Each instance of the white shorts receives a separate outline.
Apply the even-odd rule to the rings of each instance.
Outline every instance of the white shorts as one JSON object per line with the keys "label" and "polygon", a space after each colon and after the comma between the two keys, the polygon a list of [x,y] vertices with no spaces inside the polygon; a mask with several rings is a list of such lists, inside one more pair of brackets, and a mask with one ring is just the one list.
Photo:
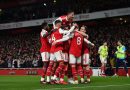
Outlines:
{"label": "white shorts", "polygon": [[82,63],[84,65],[89,65],[90,63],[90,61],[89,54],[85,53],[87,54],[83,54],[82,59],[83,60]]}
{"label": "white shorts", "polygon": [[50,53],[48,52],[42,52],[41,55],[43,63],[44,62],[48,62],[50,58]]}
{"label": "white shorts", "polygon": [[50,61],[54,61],[53,62],[55,61],[59,62],[64,61],[64,59],[62,51],[61,50],[54,53],[50,53]]}
{"label": "white shorts", "polygon": [[64,61],[64,62],[68,62],[69,57],[68,54],[68,53],[63,53]]}
{"label": "white shorts", "polygon": [[107,63],[107,58],[100,58],[101,63]]}
{"label": "white shorts", "polygon": [[79,57],[77,57],[71,54],[69,54],[69,64],[73,65],[77,64],[81,64],[81,56]]}

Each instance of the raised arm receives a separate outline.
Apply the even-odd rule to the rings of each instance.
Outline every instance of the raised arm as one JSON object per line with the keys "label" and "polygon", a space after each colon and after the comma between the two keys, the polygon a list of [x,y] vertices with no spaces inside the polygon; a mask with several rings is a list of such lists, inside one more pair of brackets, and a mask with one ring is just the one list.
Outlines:
{"label": "raised arm", "polygon": [[54,30],[56,28],[55,23],[56,20],[58,20],[62,21],[61,17],[60,17],[56,19],[53,23]]}
{"label": "raised arm", "polygon": [[75,26],[72,26],[70,30],[68,31],[69,30],[64,30],[60,28],[59,33],[62,34],[66,34],[70,33],[74,31]]}
{"label": "raised arm", "polygon": [[83,37],[88,38],[88,35],[85,33],[77,30],[75,31],[83,36]]}
{"label": "raised arm", "polygon": [[91,45],[94,46],[94,44],[90,42],[90,41],[85,38],[84,39],[84,40],[86,43]]}
{"label": "raised arm", "polygon": [[63,38],[55,41],[55,42],[52,43],[52,45],[54,45],[59,42],[63,42],[68,40],[72,38],[73,38],[74,35],[72,34],[68,34],[64,36],[63,37]]}

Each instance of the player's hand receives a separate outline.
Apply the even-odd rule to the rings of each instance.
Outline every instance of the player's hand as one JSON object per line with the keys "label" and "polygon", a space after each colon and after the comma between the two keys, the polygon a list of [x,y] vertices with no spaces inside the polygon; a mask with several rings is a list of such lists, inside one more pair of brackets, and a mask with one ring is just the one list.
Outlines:
{"label": "player's hand", "polygon": [[56,41],[52,43],[52,46],[56,45],[57,42]]}
{"label": "player's hand", "polygon": [[73,26],[78,26],[77,23],[73,23]]}
{"label": "player's hand", "polygon": [[92,46],[96,46],[92,43],[91,44]]}
{"label": "player's hand", "polygon": [[56,28],[51,30],[54,32],[58,31],[57,30]]}

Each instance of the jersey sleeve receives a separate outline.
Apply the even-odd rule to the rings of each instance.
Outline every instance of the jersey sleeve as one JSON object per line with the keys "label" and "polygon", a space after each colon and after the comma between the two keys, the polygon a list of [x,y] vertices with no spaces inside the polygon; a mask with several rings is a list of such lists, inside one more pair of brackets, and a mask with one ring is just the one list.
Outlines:
{"label": "jersey sleeve", "polygon": [[101,51],[101,47],[99,47],[98,51],[100,52]]}
{"label": "jersey sleeve", "polygon": [[85,38],[84,37],[84,41],[88,44],[91,44],[91,42]]}
{"label": "jersey sleeve", "polygon": [[54,30],[56,28],[55,23],[56,20],[58,20],[62,21],[62,18],[60,17],[56,19],[53,23]]}
{"label": "jersey sleeve", "polygon": [[63,42],[69,40],[71,37],[72,39],[74,35],[72,34],[67,35],[63,36],[63,38],[56,41],[57,42]]}
{"label": "jersey sleeve", "polygon": [[42,30],[41,34],[42,38],[47,32],[44,30]]}
{"label": "jersey sleeve", "polygon": [[70,30],[69,31],[61,29],[60,27],[59,32],[61,34],[66,34],[70,33],[74,30],[75,26],[72,26]]}

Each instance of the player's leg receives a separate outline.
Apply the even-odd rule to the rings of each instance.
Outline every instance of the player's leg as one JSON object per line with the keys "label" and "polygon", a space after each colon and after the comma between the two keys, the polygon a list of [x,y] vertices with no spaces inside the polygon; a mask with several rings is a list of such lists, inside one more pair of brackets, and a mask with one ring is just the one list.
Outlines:
{"label": "player's leg", "polygon": [[57,68],[57,61],[54,61],[54,62],[51,73],[51,81],[53,79],[55,72]]}
{"label": "player's leg", "polygon": [[116,71],[114,75],[113,76],[113,77],[117,77],[119,75],[117,75],[119,64],[120,62],[118,58],[116,60]]}
{"label": "player's leg", "polygon": [[88,55],[87,53],[83,55],[83,60],[84,72],[86,73],[87,79],[85,82],[85,83],[89,83],[90,81],[90,69],[89,62],[90,64],[89,53]]}
{"label": "player's leg", "polygon": [[64,67],[64,60],[63,55],[61,50],[59,51],[58,51],[55,53],[54,53],[56,57],[57,61],[59,64],[55,72],[55,74],[53,78],[53,81],[57,84],[58,84],[60,83],[56,81],[56,77],[57,78],[59,74],[61,74],[62,71]]}
{"label": "player's leg", "polygon": [[67,75],[68,79],[68,83],[73,83],[73,78],[71,65],[69,63],[68,65]]}
{"label": "player's leg", "polygon": [[78,84],[77,72],[76,67],[76,57],[74,55],[70,54],[69,57],[69,63],[71,66],[72,70],[72,74],[74,78],[75,81],[71,84]]}
{"label": "player's leg", "polygon": [[122,65],[123,64],[127,77],[129,77],[128,70],[125,60],[121,60]]}
{"label": "player's leg", "polygon": [[68,59],[68,53],[63,53],[64,59],[64,67],[61,74],[60,79],[60,84],[69,84],[64,81],[65,71],[67,71]]}
{"label": "player's leg", "polygon": [[52,52],[50,55],[50,61],[47,71],[47,83],[50,83],[52,81],[50,80],[51,72],[54,62],[55,58],[55,56]]}
{"label": "player's leg", "polygon": [[105,58],[104,61],[104,72],[105,74],[106,70],[107,58]]}
{"label": "player's leg", "polygon": [[105,76],[104,65],[105,67],[105,60],[104,62],[105,59],[104,58],[100,58],[102,66],[101,64],[101,74],[99,75],[104,76]]}
{"label": "player's leg", "polygon": [[46,73],[49,61],[49,56],[50,56],[48,52],[44,52],[42,53],[41,54],[43,63],[43,67],[42,72],[41,81],[40,82],[44,84],[46,83],[45,78]]}
{"label": "player's leg", "polygon": [[77,57],[77,70],[79,73],[81,77],[81,83],[84,83],[84,78],[83,69],[81,65],[81,56],[79,57]]}

